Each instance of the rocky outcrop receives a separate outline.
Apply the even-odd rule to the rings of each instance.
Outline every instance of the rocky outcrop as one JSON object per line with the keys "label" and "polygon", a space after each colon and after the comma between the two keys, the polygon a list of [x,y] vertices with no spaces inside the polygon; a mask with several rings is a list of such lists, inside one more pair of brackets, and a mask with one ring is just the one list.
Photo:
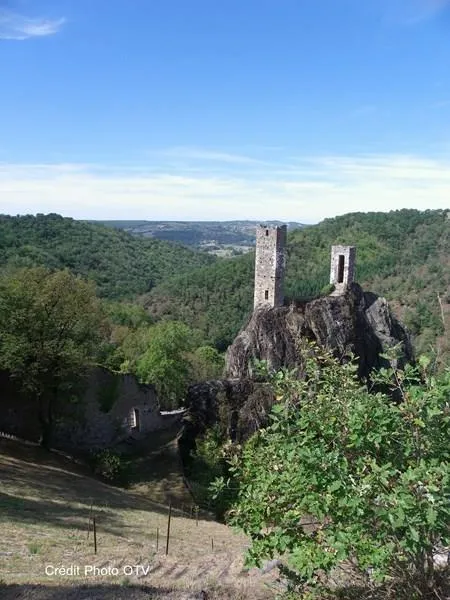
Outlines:
{"label": "rocky outcrop", "polygon": [[179,441],[180,452],[184,463],[188,464],[191,451],[195,448],[195,439],[209,428],[215,425],[219,425],[221,437],[240,443],[267,423],[267,416],[274,401],[273,393],[267,385],[256,382],[250,379],[229,379],[208,381],[193,385],[189,388],[186,400],[186,412],[183,419],[183,429]]}
{"label": "rocky outcrop", "polygon": [[344,295],[322,297],[305,304],[258,310],[254,312],[249,322],[236,338],[228,350],[226,360],[226,376],[230,378],[246,378],[252,376],[252,363],[254,359],[265,360],[271,369],[298,366],[301,362],[298,343],[301,338],[316,341],[320,346],[330,349],[339,359],[351,352],[356,355],[359,365],[359,375],[364,378],[369,376],[371,371],[387,364],[386,359],[381,356],[387,349],[400,344],[403,362],[412,360],[413,354],[407,331],[393,316],[385,299],[368,292],[364,292],[359,285],[353,284]]}
{"label": "rocky outcrop", "polygon": [[231,440],[240,442],[267,423],[267,415],[274,400],[269,388],[253,379],[252,364],[253,359],[266,360],[271,369],[300,367],[302,362],[299,341],[305,339],[317,342],[321,346],[329,349],[341,360],[351,352],[358,360],[360,378],[368,378],[372,370],[388,365],[388,361],[381,355],[390,348],[399,344],[401,352],[400,364],[413,360],[412,348],[407,331],[393,316],[385,299],[368,292],[364,292],[359,285],[353,284],[344,295],[326,296],[307,303],[273,308],[263,308],[255,311],[249,321],[228,349],[226,359],[226,380],[204,382],[190,387],[187,397],[187,412],[184,418],[184,431],[179,441],[182,454],[185,460],[195,445],[195,438],[214,424],[219,424],[222,434]]}

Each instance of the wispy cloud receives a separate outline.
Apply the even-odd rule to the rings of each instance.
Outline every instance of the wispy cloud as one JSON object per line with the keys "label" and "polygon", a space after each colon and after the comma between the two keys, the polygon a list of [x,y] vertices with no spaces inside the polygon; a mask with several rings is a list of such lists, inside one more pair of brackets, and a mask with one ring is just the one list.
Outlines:
{"label": "wispy cloud", "polygon": [[428,20],[439,17],[443,11],[450,7],[450,0],[378,0],[377,5],[383,16],[383,21],[390,26],[414,26],[422,23]]}
{"label": "wispy cloud", "polygon": [[450,0],[420,0],[409,4],[408,9],[406,12],[405,24],[409,25],[413,25],[435,17],[445,9],[450,6]]}
{"label": "wispy cloud", "polygon": [[25,40],[30,38],[43,37],[57,34],[66,22],[64,18],[57,19],[33,18],[25,16],[7,9],[0,9],[0,39],[7,40]]}
{"label": "wispy cloud", "polygon": [[450,160],[402,155],[377,155],[373,156],[325,156],[292,160],[282,170],[275,162],[272,168],[262,168],[258,173],[249,166],[249,174],[232,168],[219,174],[210,170],[206,161],[202,170],[194,173],[189,171],[169,172],[161,165],[159,171],[139,166],[130,169],[74,164],[32,165],[0,164],[0,212],[15,214],[55,212],[77,218],[208,220],[248,219],[263,220],[267,219],[294,220],[312,223],[339,214],[358,211],[386,211],[403,208],[425,209],[430,208],[448,209],[450,194]]}
{"label": "wispy cloud", "polygon": [[157,154],[163,154],[168,157],[189,160],[194,160],[218,162],[222,163],[250,165],[251,164],[262,164],[265,162],[258,159],[244,155],[192,147],[181,146],[167,149]]}
{"label": "wispy cloud", "polygon": [[444,100],[436,101],[436,102],[432,104],[432,108],[436,108],[439,109],[443,108],[448,107],[450,106],[450,99],[446,100]]}

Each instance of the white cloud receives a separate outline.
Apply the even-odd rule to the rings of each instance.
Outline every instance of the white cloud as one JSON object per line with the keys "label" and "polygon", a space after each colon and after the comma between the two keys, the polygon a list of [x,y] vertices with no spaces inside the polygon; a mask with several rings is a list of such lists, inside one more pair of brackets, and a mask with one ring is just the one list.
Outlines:
{"label": "white cloud", "polygon": [[54,20],[42,18],[30,18],[6,9],[0,9],[0,39],[7,40],[24,40],[37,37],[44,37],[56,34],[67,21],[63,18]]}
{"label": "white cloud", "polygon": [[226,158],[221,173],[210,170],[208,162],[194,171],[168,172],[161,163],[158,171],[141,166],[130,168],[80,164],[30,165],[0,164],[0,212],[10,214],[43,213],[54,212],[77,218],[176,220],[274,219],[316,222],[324,218],[355,211],[386,211],[403,208],[425,209],[430,208],[448,209],[450,205],[450,160],[398,155],[386,156],[332,156],[290,160],[282,169],[276,162],[272,168],[262,167],[257,171],[250,163],[248,172],[231,170]]}

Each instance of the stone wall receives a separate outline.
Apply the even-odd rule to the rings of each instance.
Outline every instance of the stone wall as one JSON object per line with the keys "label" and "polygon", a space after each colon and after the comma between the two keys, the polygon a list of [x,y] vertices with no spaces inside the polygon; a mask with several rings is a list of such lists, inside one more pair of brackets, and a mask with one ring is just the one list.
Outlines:
{"label": "stone wall", "polygon": [[254,297],[254,308],[264,306],[271,307],[282,306],[284,301],[284,296],[283,289],[285,269],[285,254],[287,230],[287,226],[273,227],[269,227],[261,225],[256,230],[255,284]]}
{"label": "stone wall", "polygon": [[[71,451],[110,447],[130,437],[138,439],[153,431],[167,428],[177,419],[181,419],[181,415],[161,414],[159,403],[155,390],[152,386],[140,385],[132,375],[118,375],[97,366],[88,374],[80,391],[76,394],[68,394],[60,403],[55,419],[54,447]],[[5,372],[0,377],[0,400],[2,408],[0,412],[0,431],[33,441],[39,441],[40,431],[36,403],[32,402],[25,394],[20,393]]]}
{"label": "stone wall", "polygon": [[343,294],[348,287],[355,282],[355,277],[356,248],[353,246],[345,246],[339,245],[337,246],[332,246],[331,251],[330,281],[335,287],[334,295]]}

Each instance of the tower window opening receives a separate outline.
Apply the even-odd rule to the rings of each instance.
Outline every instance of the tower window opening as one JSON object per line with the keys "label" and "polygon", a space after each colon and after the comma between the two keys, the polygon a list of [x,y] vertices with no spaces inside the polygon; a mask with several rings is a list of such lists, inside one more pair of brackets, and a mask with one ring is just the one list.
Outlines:
{"label": "tower window opening", "polygon": [[265,237],[269,236],[269,229],[266,229],[265,235],[267,236]]}
{"label": "tower window opening", "polygon": [[339,255],[338,269],[338,273],[337,282],[339,283],[343,283],[344,281],[344,276],[345,256],[343,255]]}
{"label": "tower window opening", "polygon": [[131,410],[130,417],[130,425],[132,429],[136,429],[138,432],[140,429],[140,416],[139,409],[135,408]]}
{"label": "tower window opening", "polygon": [[267,290],[265,290],[265,300],[268,300],[269,298],[269,291]]}

